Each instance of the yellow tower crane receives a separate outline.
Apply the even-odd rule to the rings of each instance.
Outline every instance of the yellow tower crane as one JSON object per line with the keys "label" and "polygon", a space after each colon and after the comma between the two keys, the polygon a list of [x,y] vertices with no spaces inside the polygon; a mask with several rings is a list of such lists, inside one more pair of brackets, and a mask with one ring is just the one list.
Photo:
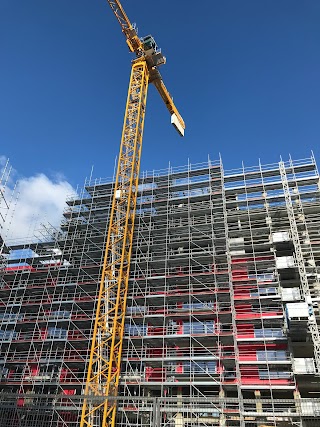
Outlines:
{"label": "yellow tower crane", "polygon": [[[130,22],[119,0],[107,0],[122,29],[130,51],[135,54],[135,58],[132,62],[132,66],[125,113],[113,198],[109,221],[109,226],[94,325],[85,393],[86,397],[82,409],[80,427],[114,427],[116,422],[116,404],[120,375],[127,295],[135,216],[142,142],[148,85],[152,82],[157,89],[171,115],[171,122],[180,134],[184,135],[185,124],[162,80],[158,67],[165,63],[165,58],[157,47],[154,38],[149,36],[139,39],[136,28]],[[94,397],[101,397],[99,401]]]}

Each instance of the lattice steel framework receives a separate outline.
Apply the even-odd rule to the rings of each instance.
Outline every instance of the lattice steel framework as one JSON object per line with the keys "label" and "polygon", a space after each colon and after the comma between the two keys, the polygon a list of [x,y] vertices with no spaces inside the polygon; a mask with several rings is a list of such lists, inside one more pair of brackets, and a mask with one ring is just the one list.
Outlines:
{"label": "lattice steel framework", "polygon": [[[53,422],[53,417],[59,417],[58,426],[80,425],[83,399],[87,398],[87,410],[91,412],[90,424],[101,427],[104,409],[110,410],[112,402],[117,401],[116,426],[161,426],[189,424],[243,426],[247,424],[277,425],[292,413],[300,411],[300,397],[306,403],[300,418],[319,417],[319,407],[313,395],[320,388],[314,367],[313,344],[307,326],[309,315],[290,317],[290,302],[305,307],[297,262],[298,251],[303,256],[315,317],[319,318],[316,304],[320,291],[318,279],[320,272],[319,214],[320,210],[319,175],[313,160],[283,162],[295,220],[299,248],[294,247],[287,206],[278,163],[224,171],[222,163],[209,160],[205,163],[142,173],[137,190],[137,205],[128,291],[118,398],[104,396],[108,375],[106,364],[101,388],[94,381],[88,396],[84,390],[101,275],[115,184],[113,179],[86,182],[84,192],[68,201],[60,233],[46,229],[50,235],[41,242],[7,245],[4,268],[0,272],[0,304],[1,396],[14,390],[17,404],[12,416],[31,421],[29,409],[42,393],[56,404],[47,407],[42,424]],[[147,409],[145,403],[150,399],[170,399],[176,407],[167,406],[154,417],[154,408]],[[110,300],[103,298],[100,312],[108,316],[107,305],[114,304],[109,284]],[[103,324],[96,338],[99,342],[114,330]],[[92,357],[96,363],[92,376],[102,367],[102,361],[97,359],[98,350]],[[66,406],[57,405],[58,399],[69,399]],[[302,425],[296,414],[290,425]],[[217,411],[212,406],[212,400],[220,403]],[[228,401],[234,400],[232,414]],[[198,398],[200,406],[190,407]],[[122,193],[118,189],[116,203]],[[113,232],[111,242],[117,241]]]}
{"label": "lattice steel framework", "polygon": [[299,237],[298,227],[297,226],[295,212],[291,198],[289,185],[285,165],[282,160],[279,164],[280,172],[287,209],[288,216],[290,224],[297,263],[299,272],[304,299],[309,305],[309,309],[310,313],[308,321],[309,331],[310,331],[314,347],[314,354],[317,374],[320,375],[320,336],[318,327],[314,312],[313,311],[311,294],[309,284],[308,277],[305,265],[305,260],[303,255]]}
{"label": "lattice steel framework", "polygon": [[[122,350],[126,304],[136,204],[141,151],[149,75],[147,65],[144,59],[133,61],[128,95],[115,186],[108,233],[106,249],[96,313],[88,371],[86,390],[86,395],[103,396],[117,396],[120,373],[121,354]],[[114,425],[116,413],[116,401],[108,399],[97,405],[93,405],[85,401],[83,407],[81,421],[81,426],[94,426],[98,424],[104,426]]]}

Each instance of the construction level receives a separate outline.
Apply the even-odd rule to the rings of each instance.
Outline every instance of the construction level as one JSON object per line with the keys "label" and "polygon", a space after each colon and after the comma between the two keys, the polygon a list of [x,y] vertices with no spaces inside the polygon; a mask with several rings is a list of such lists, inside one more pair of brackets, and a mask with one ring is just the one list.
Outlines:
{"label": "construction level", "polygon": [[[298,161],[288,160],[273,164],[224,171],[221,160],[143,173],[139,180],[136,219],[131,262],[117,413],[117,426],[276,426],[316,426],[320,415],[319,341],[320,251],[320,202],[319,175],[315,159],[311,157]],[[0,287],[1,417],[11,417],[10,426],[75,426],[79,423],[96,304],[114,182],[110,179],[87,182],[78,196],[68,201],[60,229],[47,228],[42,240],[26,244],[15,244],[7,241],[2,246]],[[32,411],[38,411],[39,421],[29,422]]]}

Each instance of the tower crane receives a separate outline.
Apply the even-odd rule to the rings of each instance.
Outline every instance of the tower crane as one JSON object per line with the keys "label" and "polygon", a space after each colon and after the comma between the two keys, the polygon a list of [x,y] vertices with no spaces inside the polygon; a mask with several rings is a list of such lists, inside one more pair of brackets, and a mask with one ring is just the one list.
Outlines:
{"label": "tower crane", "polygon": [[153,37],[149,35],[143,38],[139,38],[135,27],[128,18],[119,0],[107,0],[120,25],[130,51],[135,54],[132,65],[121,140],[113,197],[109,219],[109,226],[96,309],[85,391],[85,397],[82,409],[80,427],[114,427],[116,422],[117,397],[119,384],[127,297],[137,196],[143,132],[146,107],[147,92],[149,83],[153,83],[164,102],[171,116],[171,122],[182,137],[184,134],[185,124],[174,103],[172,98],[164,84],[158,68],[166,62]]}

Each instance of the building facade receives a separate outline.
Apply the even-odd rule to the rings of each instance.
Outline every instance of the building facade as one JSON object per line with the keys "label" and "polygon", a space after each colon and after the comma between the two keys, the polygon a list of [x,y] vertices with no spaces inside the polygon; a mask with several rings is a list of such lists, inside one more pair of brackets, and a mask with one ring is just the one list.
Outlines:
{"label": "building facade", "polygon": [[[320,292],[320,192],[319,175],[315,159],[311,157],[300,161],[293,160],[224,172],[221,161],[143,173],[140,180],[128,299],[118,411],[119,426],[288,426],[320,426],[320,360],[319,310]],[[104,252],[113,186],[113,181],[96,181],[87,183],[82,193],[68,200],[60,230],[48,230],[44,238],[33,243],[3,246],[1,260],[0,307],[0,388],[3,408],[9,408],[9,393],[18,396],[17,410],[3,410],[3,417],[10,415],[13,425],[22,426],[21,414],[38,404],[37,396],[46,396],[51,401],[47,411],[59,400],[54,419],[44,414],[40,425],[77,426],[85,381],[92,327]]]}

